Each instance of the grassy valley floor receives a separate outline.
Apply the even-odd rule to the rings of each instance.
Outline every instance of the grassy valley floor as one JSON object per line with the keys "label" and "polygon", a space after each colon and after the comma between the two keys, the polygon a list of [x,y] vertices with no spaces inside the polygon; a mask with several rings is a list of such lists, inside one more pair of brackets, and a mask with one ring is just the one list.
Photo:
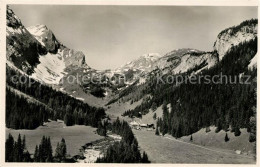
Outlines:
{"label": "grassy valley floor", "polygon": [[[193,139],[192,143],[208,147],[231,150],[233,152],[238,151],[245,155],[253,155],[254,143],[255,142],[251,143],[249,141],[249,134],[246,129],[240,129],[241,133],[240,136],[235,136],[234,133],[229,132],[231,131],[226,132],[222,130],[220,132],[216,133],[215,134],[216,127],[210,127],[211,132],[206,133],[206,129],[204,128],[203,128],[197,132],[192,135]],[[186,142],[190,142],[190,136],[184,136],[180,138],[180,140]],[[226,133],[227,133],[229,140],[230,141],[226,142],[224,140]]]}
{"label": "grassy valley floor", "polygon": [[223,164],[252,164],[256,163],[256,162],[253,156],[239,155],[229,150],[221,149],[216,149],[209,147],[202,146],[187,142],[181,141],[169,136],[161,137],[163,136],[156,136],[153,131],[140,130],[136,130],[132,129],[138,141],[141,150],[145,150],[148,155],[149,159],[154,163],[200,163]]}
{"label": "grassy valley floor", "polygon": [[7,137],[9,133],[17,140],[18,135],[20,132],[21,136],[25,135],[26,137],[26,146],[28,150],[31,154],[33,154],[35,150],[35,146],[40,144],[43,135],[48,136],[50,136],[53,152],[54,154],[57,144],[57,143],[61,141],[62,137],[66,140],[67,149],[67,153],[72,156],[73,156],[79,153],[79,149],[84,145],[89,142],[104,138],[104,137],[100,136],[94,132],[96,129],[89,126],[80,125],[70,126],[66,126],[62,121],[56,122],[58,121],[52,121],[45,123],[44,126],[41,126],[34,130],[20,130],[6,129],[6,137]]}

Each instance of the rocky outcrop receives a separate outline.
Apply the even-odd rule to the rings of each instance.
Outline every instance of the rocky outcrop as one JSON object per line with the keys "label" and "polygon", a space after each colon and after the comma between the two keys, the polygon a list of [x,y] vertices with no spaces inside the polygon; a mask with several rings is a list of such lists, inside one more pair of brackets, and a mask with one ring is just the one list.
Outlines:
{"label": "rocky outcrop", "polygon": [[257,37],[257,29],[258,21],[255,19],[251,19],[253,20],[248,20],[241,23],[240,25],[225,29],[218,35],[217,39],[214,44],[214,50],[216,50],[219,55],[219,60],[221,60],[230,48],[239,44],[246,41],[249,41]]}
{"label": "rocky outcrop", "polygon": [[60,44],[57,40],[55,36],[51,30],[46,27],[48,26],[44,25],[37,25],[35,26],[27,27],[27,29],[42,45],[46,48],[48,52],[56,54],[59,47],[60,49]]}
{"label": "rocky outcrop", "polygon": [[29,74],[33,73],[33,69],[39,64],[39,55],[42,55],[47,53],[46,49],[31,35],[23,25],[20,20],[8,6],[7,7],[7,11],[6,24],[7,22],[6,31],[6,56],[7,60],[13,63],[17,68],[22,70],[28,74]]}
{"label": "rocky outcrop", "polygon": [[8,6],[7,8],[7,14],[6,21],[7,19],[6,34],[7,46],[6,50],[7,52],[6,56],[9,65],[13,64],[14,66],[35,78],[44,82],[48,84],[58,84],[61,78],[66,74],[66,70],[72,67],[85,68],[89,68],[85,60],[85,56],[83,52],[70,49],[65,46],[57,40],[53,32],[45,25],[38,25],[25,28],[20,20]]}

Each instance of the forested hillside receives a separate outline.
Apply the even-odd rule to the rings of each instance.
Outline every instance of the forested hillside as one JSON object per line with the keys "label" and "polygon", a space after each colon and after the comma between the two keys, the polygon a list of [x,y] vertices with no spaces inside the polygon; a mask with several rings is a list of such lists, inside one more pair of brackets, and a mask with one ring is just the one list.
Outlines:
{"label": "forested hillside", "polygon": [[[158,119],[157,124],[161,133],[165,134],[168,133],[175,137],[180,137],[184,135],[189,135],[199,130],[199,129],[213,125],[217,126],[217,131],[230,129],[235,135],[239,135],[239,128],[248,128],[249,133],[251,131],[250,118],[255,116],[256,98],[256,69],[249,70],[248,65],[257,52],[257,37],[255,39],[245,42],[233,47],[216,66],[208,70],[204,70],[198,75],[207,76],[211,79],[215,76],[219,76],[214,78],[218,83],[207,82],[207,78],[202,78],[200,85],[198,80],[195,82],[198,84],[187,83],[176,86],[173,84],[158,84],[154,81],[149,85],[153,88],[151,92],[152,97],[151,100],[144,102],[133,110],[128,111],[123,115],[140,116],[139,112],[143,114],[154,104],[159,107],[162,103],[166,104],[170,103],[172,110],[168,111],[166,105],[163,108],[163,118]],[[220,83],[221,79],[221,75],[227,75],[231,82],[227,83]],[[249,84],[238,83],[239,77],[244,83],[247,79],[246,75],[250,75]]]}
{"label": "forested hillside", "polygon": [[[64,120],[67,126],[70,126],[75,124],[84,125],[89,125],[97,128],[97,124],[105,115],[104,108],[98,108],[90,106],[87,104],[82,102],[59,91],[54,90],[52,87],[42,84],[31,78],[30,78],[7,66],[6,79],[7,85],[24,93],[47,105],[52,111],[38,104],[30,102],[27,102],[25,98],[15,95],[15,93],[10,91],[7,89],[6,99],[7,103],[6,108],[6,121],[7,127],[11,128],[20,129],[18,128],[32,129],[37,127],[45,121],[49,119],[57,120],[58,119]],[[21,79],[21,82],[15,80],[14,78]]]}
{"label": "forested hillside", "polygon": [[34,129],[43,124],[43,122],[49,121],[48,120],[48,118],[52,118],[53,116],[52,117],[53,112],[49,109],[43,105],[31,102],[28,102],[28,101],[25,97],[17,95],[8,88],[6,90],[6,100],[7,98],[6,105],[6,126],[10,128],[17,129]]}

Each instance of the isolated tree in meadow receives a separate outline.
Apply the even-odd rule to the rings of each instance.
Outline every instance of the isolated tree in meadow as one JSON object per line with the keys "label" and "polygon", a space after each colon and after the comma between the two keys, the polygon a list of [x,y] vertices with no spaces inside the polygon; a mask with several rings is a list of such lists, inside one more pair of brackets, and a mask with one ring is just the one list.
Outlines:
{"label": "isolated tree in meadow", "polygon": [[193,138],[191,134],[190,141],[193,141]]}
{"label": "isolated tree in meadow", "polygon": [[228,142],[229,140],[229,138],[226,132],[225,138],[225,142]]}
{"label": "isolated tree in meadow", "polygon": [[156,128],[155,135],[159,135],[158,125]]}
{"label": "isolated tree in meadow", "polygon": [[156,120],[157,116],[156,112],[155,114],[154,112],[153,119]]}

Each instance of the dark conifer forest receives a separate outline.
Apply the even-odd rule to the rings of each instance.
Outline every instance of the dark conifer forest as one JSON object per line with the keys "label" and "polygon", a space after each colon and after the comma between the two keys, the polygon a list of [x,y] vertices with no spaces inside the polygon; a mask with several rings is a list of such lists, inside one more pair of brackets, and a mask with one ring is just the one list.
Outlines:
{"label": "dark conifer forest", "polygon": [[53,150],[50,137],[43,136],[39,144],[40,145],[36,145],[34,153],[29,153],[27,149],[26,142],[26,137],[21,138],[21,136],[19,133],[18,138],[16,142],[15,140],[11,134],[9,134],[7,140],[6,138],[5,147],[6,147],[5,158],[6,162],[48,162],[65,162],[72,161],[66,157],[66,147],[67,149],[66,143],[64,138],[62,138],[60,144],[59,142],[57,146],[53,157]]}
{"label": "dark conifer forest", "polygon": [[5,161],[8,162],[31,162],[33,161],[30,156],[30,153],[27,151],[26,146],[26,139],[24,135],[23,137],[23,139],[19,133],[18,138],[16,142],[15,140],[11,134],[10,133],[7,139],[6,138],[5,147],[6,148],[5,155]]}
{"label": "dark conifer forest", "polygon": [[120,135],[123,139],[119,142],[115,142],[112,146],[111,144],[105,152],[105,153],[104,157],[100,158],[97,159],[97,163],[150,163],[150,162],[146,153],[144,151],[142,156],[138,147],[138,143],[131,129],[131,128],[126,121],[124,121],[120,122],[118,117],[117,120],[111,124],[106,128],[110,129],[113,133]]}
{"label": "dark conifer forest", "polygon": [[[49,119],[55,120],[59,119],[64,120],[65,124],[69,126],[76,124],[83,125],[89,125],[97,128],[98,123],[105,115],[104,109],[90,106],[86,103],[85,103],[59,91],[54,90],[52,87],[42,84],[34,80],[7,66],[6,78],[7,80],[6,82],[8,86],[17,90],[33,98],[41,103],[36,103],[31,101],[27,101],[26,99],[12,91],[7,88],[6,93],[6,123],[8,128],[21,129],[32,129],[36,128]],[[21,82],[15,81],[14,76],[19,79],[20,77]],[[30,85],[29,79],[32,83]]]}
{"label": "dark conifer forest", "polygon": [[[231,130],[236,136],[240,135],[239,128],[247,128],[248,132],[251,132],[253,128],[250,120],[255,116],[256,98],[256,82],[257,70],[255,69],[250,70],[247,68],[250,60],[254,57],[257,52],[257,38],[250,41],[245,42],[231,48],[230,50],[219,63],[212,68],[202,71],[197,75],[207,76],[211,79],[216,75],[221,76],[225,75],[231,78],[229,82],[223,84],[207,83],[207,81],[204,77],[199,84],[186,83],[175,86],[172,84],[163,83],[157,84],[155,80],[150,80],[150,91],[152,98],[143,102],[133,110],[128,110],[122,116],[139,117],[149,112],[150,107],[155,103],[158,107],[163,104],[163,118],[157,118],[157,123],[160,133],[164,134],[168,133],[177,138],[185,135],[189,135],[203,128],[214,125],[217,127],[216,132],[223,130],[227,131]],[[171,110],[167,109],[166,103],[171,105]],[[238,82],[232,83],[240,78],[243,83]],[[218,77],[215,81],[220,81],[222,77]],[[245,82],[250,82],[250,84],[245,84]],[[182,75],[190,75],[186,73]],[[247,81],[248,75],[250,77]]]}

